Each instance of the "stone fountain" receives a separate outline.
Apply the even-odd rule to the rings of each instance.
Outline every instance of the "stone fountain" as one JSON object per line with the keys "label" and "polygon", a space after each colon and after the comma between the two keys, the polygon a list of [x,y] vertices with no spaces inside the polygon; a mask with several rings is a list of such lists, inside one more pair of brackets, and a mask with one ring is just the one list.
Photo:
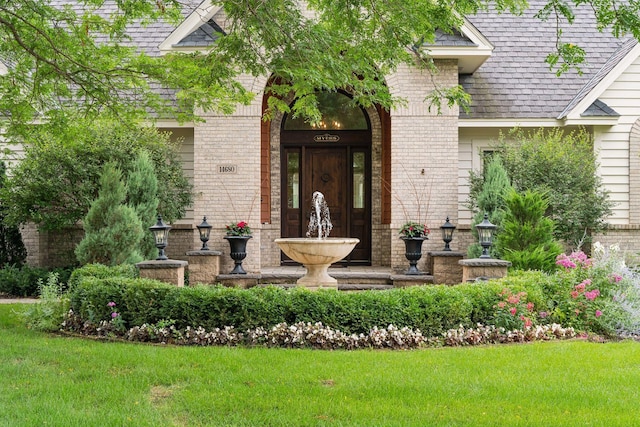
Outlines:
{"label": "stone fountain", "polygon": [[359,242],[358,238],[328,238],[329,234],[332,228],[329,211],[323,194],[319,192],[314,192],[312,198],[312,209],[306,238],[283,238],[275,239],[275,242],[287,256],[303,265],[307,270],[306,274],[297,281],[297,285],[306,287],[310,289],[329,288],[337,289],[337,280],[328,274],[328,269],[330,265],[348,256]]}

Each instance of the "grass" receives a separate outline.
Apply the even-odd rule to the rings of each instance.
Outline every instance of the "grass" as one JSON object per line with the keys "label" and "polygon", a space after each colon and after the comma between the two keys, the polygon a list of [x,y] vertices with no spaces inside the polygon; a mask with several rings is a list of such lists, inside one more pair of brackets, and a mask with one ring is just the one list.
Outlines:
{"label": "grass", "polygon": [[16,313],[20,305],[0,305],[0,426],[346,426],[513,425],[579,426],[596,425],[619,426],[637,425],[640,414],[640,342],[624,342],[600,344],[580,341],[406,351],[326,351],[249,348],[208,348],[157,346],[108,342],[49,335],[25,329]]}

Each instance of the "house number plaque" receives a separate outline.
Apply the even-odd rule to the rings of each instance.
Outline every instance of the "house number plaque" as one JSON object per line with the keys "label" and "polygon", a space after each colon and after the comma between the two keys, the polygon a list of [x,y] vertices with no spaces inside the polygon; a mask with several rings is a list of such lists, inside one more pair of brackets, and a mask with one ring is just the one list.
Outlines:
{"label": "house number plaque", "polygon": [[218,165],[218,173],[223,174],[233,174],[237,173],[237,165]]}

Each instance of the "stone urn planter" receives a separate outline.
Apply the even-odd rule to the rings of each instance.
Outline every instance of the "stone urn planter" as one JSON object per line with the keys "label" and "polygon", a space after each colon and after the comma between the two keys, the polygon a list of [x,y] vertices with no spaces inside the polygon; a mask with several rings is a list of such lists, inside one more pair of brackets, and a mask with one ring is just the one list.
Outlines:
{"label": "stone urn planter", "polygon": [[327,238],[322,239],[312,238],[283,238],[275,239],[275,242],[285,254],[294,260],[302,264],[307,270],[306,274],[297,281],[297,285],[310,289],[331,288],[337,289],[338,284],[337,280],[328,274],[328,269],[330,265],[348,256],[360,240],[356,238]]}
{"label": "stone urn planter", "polygon": [[417,267],[417,262],[421,259],[422,255],[422,245],[424,241],[428,239],[427,237],[409,237],[403,236],[399,237],[404,241],[405,245],[405,256],[409,262],[409,269],[404,273],[407,275],[419,275],[424,274]]}
{"label": "stone urn planter", "polygon": [[243,260],[247,257],[246,248],[248,240],[252,238],[252,235],[242,236],[236,236],[228,235],[224,237],[229,242],[230,246],[230,257],[234,260],[235,265],[234,269],[229,274],[247,274],[242,265]]}

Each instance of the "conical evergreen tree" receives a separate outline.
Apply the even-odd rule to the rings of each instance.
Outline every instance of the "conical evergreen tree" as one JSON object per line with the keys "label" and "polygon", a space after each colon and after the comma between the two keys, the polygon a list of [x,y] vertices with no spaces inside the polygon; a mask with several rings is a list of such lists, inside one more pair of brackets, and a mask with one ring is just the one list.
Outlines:
{"label": "conical evergreen tree", "polygon": [[502,222],[502,228],[499,239],[496,243],[497,248],[504,259],[512,262],[512,267],[518,269],[552,271],[556,268],[555,262],[556,258],[562,251],[562,247],[554,238],[554,222],[544,215],[548,207],[548,201],[544,195],[538,192],[530,191],[520,194],[512,189],[506,197],[506,213]]}
{"label": "conical evergreen tree", "polygon": [[155,169],[148,152],[143,150],[137,156],[133,169],[130,173],[128,179],[128,204],[135,209],[137,216],[141,220],[143,235],[140,245],[140,253],[144,259],[154,259],[157,255],[157,250],[153,236],[148,230],[149,227],[155,224],[157,215],[159,202],[158,193],[158,181],[155,173]]}
{"label": "conical evergreen tree", "polygon": [[[22,240],[22,237],[18,228],[13,226],[8,226],[4,224],[6,208],[3,204],[3,200],[0,198],[0,268],[11,265],[19,267],[23,265],[26,260],[27,252]],[[6,166],[4,162],[0,161],[0,190],[4,187],[6,179]]]}
{"label": "conical evergreen tree", "polygon": [[82,264],[93,263],[99,263],[107,265],[117,265],[125,263],[134,263],[142,260],[139,250],[140,241],[143,235],[142,225],[134,209],[125,204],[126,196],[126,188],[121,179],[123,173],[112,163],[107,163],[103,169],[100,179],[100,189],[98,198],[93,201],[84,221],[85,237],[77,247],[75,252],[78,259]]}
{"label": "conical evergreen tree", "polygon": [[[478,239],[476,225],[483,221],[485,212],[488,214],[488,220],[498,228],[495,234],[494,243],[498,239],[497,235],[505,212],[505,197],[511,188],[510,181],[501,159],[498,155],[493,155],[485,169],[482,187],[477,197],[476,204],[478,209],[474,216],[472,223],[472,233],[476,240]],[[475,243],[468,248],[468,257],[475,258],[480,256],[482,250],[479,244]],[[499,255],[496,244],[491,249],[492,255],[498,257]]]}

